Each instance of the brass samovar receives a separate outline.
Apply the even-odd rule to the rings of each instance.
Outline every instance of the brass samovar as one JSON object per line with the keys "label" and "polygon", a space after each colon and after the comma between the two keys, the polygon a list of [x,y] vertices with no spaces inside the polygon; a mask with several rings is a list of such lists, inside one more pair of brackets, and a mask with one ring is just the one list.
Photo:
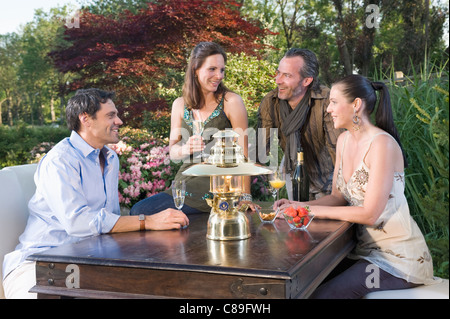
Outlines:
{"label": "brass samovar", "polygon": [[243,153],[242,149],[237,143],[237,137],[240,135],[231,130],[220,131],[213,135],[216,144],[211,148],[210,155],[204,163],[191,166],[190,168],[183,172],[183,175],[198,176],[210,176],[210,191],[214,197],[205,199],[211,207],[210,215],[207,226],[207,238],[214,240],[237,240],[246,239],[251,236],[249,221],[242,207],[239,207],[240,198],[243,191],[244,181],[244,176],[260,175],[272,173],[269,169],[254,164],[247,161]]}

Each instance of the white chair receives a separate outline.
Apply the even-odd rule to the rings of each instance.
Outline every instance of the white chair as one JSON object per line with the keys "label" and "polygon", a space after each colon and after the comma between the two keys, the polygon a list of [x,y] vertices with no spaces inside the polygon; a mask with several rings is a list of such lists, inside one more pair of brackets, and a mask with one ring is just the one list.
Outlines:
{"label": "white chair", "polygon": [[34,174],[38,164],[28,164],[17,166],[7,167],[0,170],[0,283],[0,299],[4,299],[2,268],[4,255],[14,250],[18,243],[19,236],[23,233],[28,219],[28,202],[35,192],[36,187],[34,181]]}
{"label": "white chair", "polygon": [[363,299],[449,299],[449,279],[442,279],[442,282],[436,284],[430,285],[425,285],[407,289],[396,290],[392,290],[373,292],[366,295]]}

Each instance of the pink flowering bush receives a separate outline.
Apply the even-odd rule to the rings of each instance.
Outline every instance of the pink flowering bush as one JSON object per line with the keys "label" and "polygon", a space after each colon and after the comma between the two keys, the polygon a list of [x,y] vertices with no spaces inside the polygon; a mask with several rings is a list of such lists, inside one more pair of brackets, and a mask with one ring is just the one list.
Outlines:
{"label": "pink flowering bush", "polygon": [[32,163],[38,163],[44,156],[44,155],[54,147],[55,143],[51,142],[42,142],[40,143],[34,147],[32,149],[30,152],[31,158],[29,162]]}
{"label": "pink flowering bush", "polygon": [[170,161],[169,154],[168,139],[155,139],[144,130],[124,128],[121,132],[122,138],[120,142],[109,146],[119,154],[120,163],[119,182],[119,201],[121,206],[130,208],[137,202],[167,189],[180,166]]}
{"label": "pink flowering bush", "polygon": [[271,194],[271,192],[269,188],[269,183],[268,179],[266,175],[260,175],[258,176],[252,176],[251,179],[251,193],[254,201],[269,201],[273,200]]}

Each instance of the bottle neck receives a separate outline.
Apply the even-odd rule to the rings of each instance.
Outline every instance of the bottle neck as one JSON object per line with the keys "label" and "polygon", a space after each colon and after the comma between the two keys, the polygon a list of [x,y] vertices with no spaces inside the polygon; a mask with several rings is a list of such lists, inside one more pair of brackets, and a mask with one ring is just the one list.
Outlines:
{"label": "bottle neck", "polygon": [[303,151],[299,151],[301,152],[297,152],[297,163],[302,164],[303,164],[304,160],[304,155]]}

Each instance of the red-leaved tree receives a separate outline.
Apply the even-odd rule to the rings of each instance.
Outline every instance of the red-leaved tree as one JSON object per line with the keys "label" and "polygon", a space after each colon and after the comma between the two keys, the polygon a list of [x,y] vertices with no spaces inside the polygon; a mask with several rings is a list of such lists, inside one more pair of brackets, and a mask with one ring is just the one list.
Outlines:
{"label": "red-leaved tree", "polygon": [[[86,10],[80,13],[80,28],[68,28],[64,35],[71,45],[54,50],[51,55],[57,68],[62,72],[76,72],[79,76],[78,80],[69,84],[71,92],[80,88],[95,87],[113,90],[117,92],[117,101],[128,110],[122,115],[126,120],[134,117],[144,109],[150,110],[157,107],[167,108],[167,103],[156,95],[157,85],[181,85],[180,71],[185,68],[190,51],[199,41],[213,41],[219,43],[230,53],[244,52],[250,55],[257,55],[263,46],[261,39],[270,31],[261,29],[258,22],[240,17],[239,4],[230,0],[160,0],[149,4],[137,14],[126,11],[115,17],[92,14]],[[172,76],[178,73],[178,77]]]}

